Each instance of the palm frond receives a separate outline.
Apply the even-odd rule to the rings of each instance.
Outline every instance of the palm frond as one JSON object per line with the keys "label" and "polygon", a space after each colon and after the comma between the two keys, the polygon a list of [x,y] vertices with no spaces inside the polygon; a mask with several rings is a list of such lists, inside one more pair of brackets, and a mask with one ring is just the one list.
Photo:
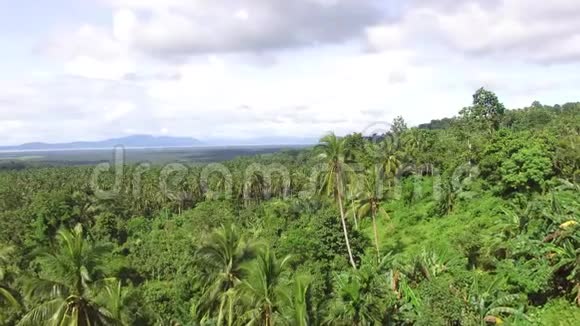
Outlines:
{"label": "palm frond", "polygon": [[65,299],[61,298],[57,298],[46,302],[30,310],[20,321],[17,325],[22,326],[27,326],[48,325],[52,319],[53,320],[58,319],[58,316],[62,314],[63,309],[65,309],[66,305]]}
{"label": "palm frond", "polygon": [[1,286],[0,287],[0,299],[3,300],[7,301],[9,304],[15,307],[19,307],[20,305],[18,301],[8,289]]}

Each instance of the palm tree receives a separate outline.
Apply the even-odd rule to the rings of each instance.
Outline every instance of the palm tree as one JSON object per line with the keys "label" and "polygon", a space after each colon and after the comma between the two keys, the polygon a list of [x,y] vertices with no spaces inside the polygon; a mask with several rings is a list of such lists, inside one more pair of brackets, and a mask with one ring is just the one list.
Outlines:
{"label": "palm tree", "polygon": [[387,290],[388,286],[386,283],[387,279],[378,274],[376,269],[369,266],[362,266],[360,270],[342,273],[337,275],[335,281],[335,295],[329,306],[329,314],[324,324],[333,325],[378,325],[383,324],[390,299]]}
{"label": "palm tree", "polygon": [[[226,198],[230,195],[232,195],[233,185],[234,181],[233,176],[227,174],[227,171],[223,171],[218,165],[213,165],[209,164],[207,168],[211,173],[201,178],[201,186],[204,192],[205,200],[214,200],[224,198]],[[214,166],[218,166],[217,168],[212,168]],[[211,170],[215,169],[215,171]]]}
{"label": "palm tree", "polygon": [[5,267],[8,263],[15,248],[11,246],[0,245],[0,300],[4,300],[13,306],[19,306],[18,302],[7,285],[4,282],[7,272],[6,267]]}
{"label": "palm tree", "polygon": [[370,155],[370,156],[374,158],[375,162],[379,164],[382,170],[383,176],[389,180],[395,176],[401,164],[400,158],[401,154],[399,150],[399,144],[398,140],[391,137],[387,137],[377,144],[375,143],[369,143],[367,149]]}
{"label": "palm tree", "polygon": [[322,189],[326,189],[328,194],[332,193],[338,203],[343,231],[344,235],[350,262],[353,268],[356,269],[356,265],[353,257],[347,230],[343,204],[344,190],[344,185],[348,168],[345,159],[348,154],[345,147],[345,143],[344,139],[338,138],[335,134],[331,133],[322,138],[316,148],[320,152],[319,157],[324,160],[327,168],[323,177]]}
{"label": "palm tree", "polygon": [[127,310],[129,302],[134,299],[131,297],[132,293],[131,288],[125,287],[122,286],[122,282],[114,278],[106,280],[106,284],[102,293],[101,300],[110,312],[115,320],[120,321],[124,325],[129,325],[130,323],[131,312]]}
{"label": "palm tree", "polygon": [[295,276],[293,287],[292,294],[288,299],[287,297],[288,302],[286,306],[290,308],[288,315],[292,325],[302,326],[306,326],[310,324],[310,319],[308,307],[308,295],[312,278],[308,275],[303,274]]}
{"label": "palm tree", "polygon": [[[256,252],[256,247],[253,243],[244,241],[236,228],[232,225],[222,226],[219,229],[213,232],[198,251],[197,253],[206,267],[207,279],[209,285],[205,290],[199,305],[198,310],[201,314],[210,315],[214,312],[216,304],[218,305],[217,325],[222,325],[226,308],[226,304],[231,305],[234,297],[232,293],[241,282],[242,277],[245,271],[242,265],[254,257]],[[228,317],[228,325],[234,321]]]}
{"label": "palm tree", "polygon": [[95,299],[98,295],[105,278],[101,267],[110,249],[109,246],[93,244],[84,239],[82,227],[79,223],[72,231],[61,229],[57,235],[58,246],[54,252],[46,251],[41,253],[37,260],[41,268],[40,277],[28,280],[26,287],[28,297],[32,299],[40,299],[41,303],[25,315],[18,325],[79,325],[86,326],[115,325],[120,324],[107,309],[97,304]]}
{"label": "palm tree", "polygon": [[371,168],[366,172],[361,190],[358,195],[359,216],[363,217],[370,214],[373,226],[374,240],[378,258],[380,259],[380,254],[378,233],[376,219],[377,215],[380,214],[388,217],[388,213],[380,206],[380,201],[382,197],[382,181],[380,177],[380,174],[377,168]]}
{"label": "palm tree", "polygon": [[252,174],[246,175],[244,180],[243,191],[244,203],[247,207],[250,202],[254,201],[258,204],[264,197],[264,187],[265,183],[264,176],[258,171],[252,171]]}
{"label": "palm tree", "polygon": [[242,283],[242,290],[251,308],[246,314],[249,318],[249,324],[257,324],[267,326],[272,326],[277,318],[281,318],[281,306],[283,302],[289,296],[282,284],[282,280],[281,275],[285,270],[291,256],[287,256],[281,260],[277,259],[273,252],[266,248],[258,254],[257,259],[251,264],[246,267],[248,278]]}
{"label": "palm tree", "polygon": [[401,137],[400,142],[402,150],[405,155],[405,159],[409,162],[411,162],[417,166],[419,153],[422,153],[424,143],[423,140],[423,133],[419,129],[413,128],[406,131]]}

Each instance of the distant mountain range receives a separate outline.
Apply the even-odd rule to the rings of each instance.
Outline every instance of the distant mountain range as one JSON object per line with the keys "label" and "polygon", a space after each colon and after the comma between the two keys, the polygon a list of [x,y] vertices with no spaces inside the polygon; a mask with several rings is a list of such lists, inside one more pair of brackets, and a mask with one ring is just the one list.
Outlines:
{"label": "distant mountain range", "polygon": [[317,138],[279,137],[265,137],[238,139],[216,138],[208,139],[203,142],[194,138],[184,137],[159,136],[145,135],[133,135],[128,137],[115,138],[99,141],[80,141],[65,143],[49,143],[37,142],[29,143],[13,146],[0,146],[0,151],[51,150],[95,149],[108,149],[118,145],[121,145],[127,148],[148,148],[171,147],[217,146],[256,145],[303,145],[316,144]]}
{"label": "distant mountain range", "polygon": [[46,150],[69,149],[87,149],[110,148],[119,145],[127,147],[182,147],[201,145],[202,143],[198,140],[193,138],[183,137],[156,136],[146,135],[133,135],[128,137],[115,138],[99,141],[81,141],[66,143],[43,143],[41,142],[27,143],[15,146],[0,146],[0,150],[6,151],[9,150]]}

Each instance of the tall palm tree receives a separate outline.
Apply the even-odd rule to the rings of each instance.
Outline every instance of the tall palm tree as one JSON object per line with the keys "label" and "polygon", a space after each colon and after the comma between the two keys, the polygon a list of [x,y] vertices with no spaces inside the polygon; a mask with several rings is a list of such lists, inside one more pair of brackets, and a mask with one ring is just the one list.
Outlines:
{"label": "tall palm tree", "polygon": [[0,302],[5,301],[13,306],[19,306],[18,302],[12,293],[7,284],[3,284],[7,273],[6,266],[8,263],[12,254],[14,251],[14,247],[10,246],[0,245]]}
{"label": "tall palm tree", "polygon": [[281,309],[284,299],[288,297],[286,290],[281,283],[282,280],[281,275],[284,271],[291,256],[287,256],[281,260],[277,259],[273,252],[267,248],[258,254],[257,259],[247,267],[247,278],[242,285],[242,291],[247,299],[251,308],[247,313],[249,320],[249,324],[257,324],[265,326],[273,326],[275,320],[281,316]]}
{"label": "tall palm tree", "polygon": [[319,152],[319,157],[324,160],[327,168],[323,177],[322,189],[326,189],[328,194],[333,194],[338,204],[340,213],[342,226],[350,262],[353,268],[356,269],[356,265],[353,257],[347,230],[343,204],[344,190],[344,185],[348,168],[345,160],[347,153],[344,139],[339,138],[335,134],[331,133],[320,139],[320,144],[316,147]]}
{"label": "tall palm tree", "polygon": [[379,239],[376,219],[377,215],[382,215],[388,217],[388,213],[379,205],[382,198],[382,181],[380,177],[380,173],[376,167],[374,167],[365,172],[364,180],[362,184],[362,188],[358,195],[358,204],[359,216],[364,217],[370,214],[372,221],[375,245],[378,259],[380,259]]}
{"label": "tall palm tree", "polygon": [[41,267],[40,277],[28,280],[26,285],[27,296],[33,299],[40,299],[41,303],[28,312],[19,323],[19,325],[39,325],[88,326],[117,325],[121,323],[107,310],[98,304],[95,299],[102,287],[105,278],[101,268],[110,250],[109,246],[93,244],[84,239],[82,227],[79,223],[72,231],[66,230],[60,230],[57,235],[58,247],[53,251],[43,251],[37,260]]}
{"label": "tall palm tree", "polygon": [[[232,292],[241,282],[242,277],[245,272],[243,265],[255,256],[256,252],[256,248],[255,244],[243,240],[237,229],[232,225],[222,226],[208,237],[197,253],[203,263],[206,267],[207,279],[209,285],[204,291],[198,310],[203,315],[197,317],[206,317],[212,315],[217,308],[217,325],[222,325],[224,320],[226,304],[231,306],[233,298]],[[228,325],[234,321],[228,318]]]}

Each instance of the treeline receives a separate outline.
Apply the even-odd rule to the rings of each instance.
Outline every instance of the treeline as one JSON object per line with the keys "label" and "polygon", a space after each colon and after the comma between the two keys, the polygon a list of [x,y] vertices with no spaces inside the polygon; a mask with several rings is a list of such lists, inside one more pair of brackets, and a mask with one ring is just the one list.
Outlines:
{"label": "treeline", "polygon": [[240,158],[220,164],[154,166],[147,164],[89,167],[22,167],[0,170],[0,325],[478,325],[508,322],[514,324],[573,324],[580,319],[579,222],[580,104],[549,107],[536,103],[522,110],[506,110],[494,93],[481,88],[473,95],[473,105],[461,110],[458,116],[409,129],[402,118],[396,118],[388,132],[378,135],[325,136],[315,148]]}

